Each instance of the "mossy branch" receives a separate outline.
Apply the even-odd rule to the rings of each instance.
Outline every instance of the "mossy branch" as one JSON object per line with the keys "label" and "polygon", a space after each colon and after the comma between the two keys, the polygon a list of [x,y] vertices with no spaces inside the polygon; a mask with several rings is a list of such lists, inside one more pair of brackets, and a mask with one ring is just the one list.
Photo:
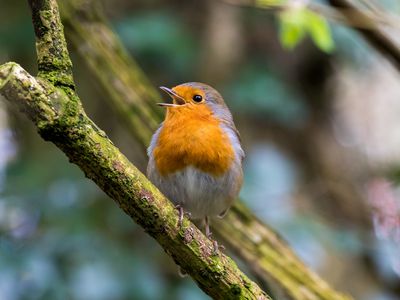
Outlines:
{"label": "mossy branch", "polygon": [[72,74],[72,63],[69,56],[61,22],[59,15],[58,6],[53,4],[51,1],[39,0],[28,0],[32,13],[32,18],[36,39],[38,69],[39,71],[38,76],[45,78],[56,86],[62,85],[74,88],[74,84]]}
{"label": "mossy branch", "polygon": [[[135,136],[140,135],[139,141],[146,147],[152,134],[161,120],[161,115],[156,109],[155,103],[160,101],[160,96],[131,57],[108,25],[97,1],[86,1],[84,5],[80,1],[74,0],[60,1],[63,20],[66,28],[67,36],[87,64],[89,70],[93,76],[101,85],[107,94],[106,98],[125,122],[127,129]],[[217,221],[213,227],[213,232],[223,239],[224,244],[246,263],[250,270],[254,273],[264,286],[268,286],[278,295],[284,295],[286,299],[306,300],[319,299],[351,299],[334,290],[317,275],[305,266],[282,239],[270,228],[257,219],[254,215],[243,203],[238,201],[223,220]],[[136,122],[143,125],[137,127]]]}
{"label": "mossy branch", "polygon": [[128,160],[113,144],[107,137],[86,115],[80,106],[76,106],[75,113],[71,114],[71,110],[66,108],[71,100],[63,90],[55,87],[47,81],[31,76],[16,63],[8,63],[0,66],[0,93],[7,99],[19,107],[35,124],[40,134],[43,138],[56,144],[68,157],[71,162],[79,166],[88,178],[92,180],[120,206],[133,220],[144,228],[146,232],[156,239],[159,243],[178,265],[190,275],[204,291],[215,299],[270,299],[259,287],[240,271],[232,259],[220,252],[214,253],[212,242],[202,234],[200,230],[185,218],[182,228],[177,226],[178,216],[175,208],[147,179],[140,171],[131,164]]}
{"label": "mossy branch", "polygon": [[244,274],[238,268],[233,260],[218,250],[215,254],[212,242],[195,226],[185,217],[181,228],[178,224],[178,214],[173,205],[147,179],[113,144],[104,133],[86,116],[78,96],[75,92],[71,69],[71,65],[55,0],[31,0],[31,5],[36,36],[39,68],[39,75],[36,79],[17,64],[10,62],[0,66],[0,94],[14,104],[32,120],[42,138],[52,142],[66,154],[71,162],[79,166],[88,178],[92,180],[108,195],[137,223],[160,244],[176,263],[194,279],[201,289],[215,299],[272,299]]}

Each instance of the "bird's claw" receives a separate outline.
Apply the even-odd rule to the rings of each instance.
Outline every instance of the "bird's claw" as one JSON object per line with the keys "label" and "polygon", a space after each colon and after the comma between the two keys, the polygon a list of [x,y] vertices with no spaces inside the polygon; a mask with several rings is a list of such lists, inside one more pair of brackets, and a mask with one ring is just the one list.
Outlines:
{"label": "bird's claw", "polygon": [[218,252],[224,250],[225,250],[225,246],[218,244],[219,243],[215,240],[211,240],[213,243],[213,255],[218,255]]}
{"label": "bird's claw", "polygon": [[179,204],[175,206],[176,210],[177,208],[179,213],[178,220],[178,226],[182,229],[183,224],[184,212],[183,207]]}
{"label": "bird's claw", "polygon": [[178,226],[179,226],[181,230],[183,226],[183,222],[184,216],[191,218],[191,213],[187,211],[184,211],[183,206],[179,204],[174,207],[178,210],[179,214],[178,219]]}
{"label": "bird's claw", "polygon": [[218,255],[218,251],[221,250],[225,250],[225,248],[223,245],[219,245],[217,241],[212,239],[212,233],[211,231],[208,217],[206,217],[205,220],[205,234],[208,239],[213,243],[213,255]]}

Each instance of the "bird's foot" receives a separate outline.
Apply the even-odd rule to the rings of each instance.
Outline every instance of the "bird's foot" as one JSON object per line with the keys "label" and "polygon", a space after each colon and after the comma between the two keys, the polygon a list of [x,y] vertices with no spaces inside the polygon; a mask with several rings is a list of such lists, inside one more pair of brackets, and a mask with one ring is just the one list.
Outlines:
{"label": "bird's foot", "polygon": [[179,226],[181,230],[182,228],[184,215],[184,211],[182,206],[178,204],[178,205],[175,206],[176,210],[177,208],[179,213],[178,220],[178,226]]}
{"label": "bird's foot", "polygon": [[178,227],[179,225],[180,229],[182,229],[183,223],[183,219],[185,215],[189,218],[191,218],[191,213],[189,212],[185,212],[182,206],[182,205],[179,204],[175,206],[176,210],[177,208],[179,213],[178,222]]}
{"label": "bird's foot", "polygon": [[210,239],[213,243],[213,255],[218,255],[218,252],[222,250],[225,250],[225,246],[218,244],[219,243],[215,240]]}
{"label": "bird's foot", "polygon": [[206,237],[210,239],[210,238],[212,234],[210,227],[209,218],[206,216],[204,220],[205,224],[205,233]]}
{"label": "bird's foot", "polygon": [[211,238],[212,234],[210,227],[209,221],[208,217],[205,217],[205,232],[206,236],[213,244],[213,255],[217,255],[220,249],[221,250],[225,250],[225,248],[223,245],[219,245],[217,241]]}

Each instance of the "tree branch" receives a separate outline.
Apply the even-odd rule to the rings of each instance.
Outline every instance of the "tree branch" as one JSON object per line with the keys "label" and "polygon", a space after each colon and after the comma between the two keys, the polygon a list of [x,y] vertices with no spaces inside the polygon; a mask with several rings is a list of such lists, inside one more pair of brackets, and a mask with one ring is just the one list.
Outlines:
{"label": "tree branch", "polygon": [[361,20],[364,24],[365,23],[370,25],[362,29],[361,27],[355,28],[358,32],[360,32],[371,45],[389,59],[398,70],[400,70],[400,49],[398,45],[381,29],[374,19],[360,9],[349,1],[345,0],[329,0],[329,3],[334,7],[340,12],[351,10],[353,12],[352,15],[347,14],[343,13],[343,16],[349,21],[353,19]]}
{"label": "tree branch", "polygon": [[270,299],[258,286],[247,278],[237,267],[233,260],[220,252],[213,254],[213,244],[186,217],[181,230],[177,225],[178,216],[175,208],[146,178],[143,174],[132,165],[119,151],[106,136],[85,114],[83,110],[76,106],[76,114],[66,114],[65,106],[71,100],[62,90],[55,87],[46,81],[34,78],[17,64],[13,63],[8,63],[0,66],[0,93],[7,99],[18,106],[35,124],[39,133],[45,140],[53,142],[67,155],[71,162],[79,166],[87,177],[91,179],[108,195],[136,222],[144,228],[146,232],[156,239],[164,249],[198,284],[206,293],[216,299]]}
{"label": "tree branch", "polygon": [[[324,4],[309,2],[306,3],[308,9],[312,10],[321,15],[329,19],[352,27],[364,36],[367,41],[376,49],[389,59],[396,68],[400,70],[400,46],[394,42],[392,38],[380,27],[383,25],[394,26],[398,24],[399,18],[389,14],[378,15],[373,9],[374,5],[368,5],[368,0],[364,1],[370,8],[363,9],[356,5],[352,1],[346,0],[327,0],[334,11]],[[281,3],[262,3],[262,1],[246,0],[220,0],[226,3],[233,5],[246,6],[255,6],[262,9],[266,9],[272,12],[280,12],[289,8],[294,4],[289,1]],[[292,1],[296,4],[298,2]]]}
{"label": "tree branch", "polygon": [[[232,209],[232,213],[227,214],[224,220],[219,220],[215,225],[216,233],[225,235],[224,242],[237,256],[243,259],[257,276],[257,278],[267,279],[268,286],[271,288],[272,295],[278,299],[315,299],[340,300],[351,299],[349,296],[341,294],[333,290],[330,286],[304,265],[281,237],[255,217],[243,204],[239,202]],[[225,238],[227,234],[231,237],[229,239]]]}
{"label": "tree branch", "polygon": [[[128,129],[136,136],[141,127],[135,126],[133,121],[129,121],[130,118],[141,118],[144,124],[157,124],[162,121],[160,114],[154,111],[155,104],[160,99],[157,92],[145,77],[135,62],[128,55],[118,38],[112,31],[107,24],[101,10],[96,1],[89,1],[82,5],[80,1],[61,1],[61,10],[69,39],[87,64],[91,73],[104,89],[111,104],[118,107],[117,112],[123,116]],[[224,219],[216,222],[213,231],[218,234],[235,254],[242,259],[264,285],[272,288],[277,295],[285,295],[285,299],[351,299],[334,290],[301,262],[286,243],[282,241],[274,231],[257,219],[251,211],[241,202],[237,202]],[[150,132],[143,135],[140,141],[147,145],[152,133],[156,129],[155,125]],[[151,114],[141,115],[137,109],[132,109],[132,106],[148,109]],[[136,93],[126,93],[133,89]]]}
{"label": "tree branch", "polygon": [[36,38],[36,42],[38,69],[39,71],[38,76],[45,78],[55,85],[62,85],[74,88],[74,84],[72,74],[72,63],[69,56],[61,22],[57,5],[52,5],[51,1],[38,0],[28,0],[32,13],[32,20]]}
{"label": "tree branch", "polygon": [[128,161],[97,126],[86,116],[78,96],[73,90],[73,75],[68,71],[71,66],[58,12],[56,0],[31,0],[31,4],[37,42],[38,61],[41,65],[38,78],[34,78],[16,63],[8,63],[0,66],[0,94],[13,103],[31,119],[44,139],[52,142],[64,152],[72,162],[79,166],[87,177],[91,179],[108,195],[135,221],[144,228],[146,232],[156,239],[168,254],[196,281],[200,288],[215,299],[271,299],[258,286],[239,270],[232,259],[220,252],[214,253],[212,242],[207,238],[186,217],[181,228],[177,226],[178,216],[175,208],[146,178],[141,172]]}

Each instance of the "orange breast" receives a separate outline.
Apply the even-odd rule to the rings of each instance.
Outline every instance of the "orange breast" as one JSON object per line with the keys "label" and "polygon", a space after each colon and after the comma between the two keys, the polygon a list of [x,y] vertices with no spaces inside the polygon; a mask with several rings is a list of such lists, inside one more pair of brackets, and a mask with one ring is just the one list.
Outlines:
{"label": "orange breast", "polygon": [[210,173],[217,176],[221,175],[228,170],[234,158],[234,152],[228,137],[219,126],[219,121],[212,114],[209,108],[205,105],[195,106],[168,108],[167,115],[162,128],[160,132],[158,141],[153,153],[158,171],[164,176],[182,169],[191,165],[204,172]]}

